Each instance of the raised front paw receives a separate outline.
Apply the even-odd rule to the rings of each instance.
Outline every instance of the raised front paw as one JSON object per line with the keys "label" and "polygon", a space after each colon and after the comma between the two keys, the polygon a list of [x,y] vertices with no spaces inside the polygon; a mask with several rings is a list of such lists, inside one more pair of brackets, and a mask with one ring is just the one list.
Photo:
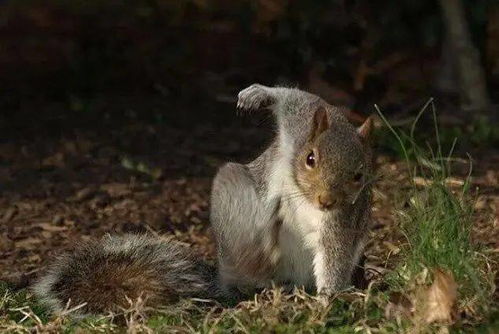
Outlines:
{"label": "raised front paw", "polygon": [[261,108],[265,108],[275,103],[275,98],[272,93],[273,88],[268,87],[258,84],[252,84],[252,85],[239,92],[238,97],[237,108],[244,110],[256,110]]}

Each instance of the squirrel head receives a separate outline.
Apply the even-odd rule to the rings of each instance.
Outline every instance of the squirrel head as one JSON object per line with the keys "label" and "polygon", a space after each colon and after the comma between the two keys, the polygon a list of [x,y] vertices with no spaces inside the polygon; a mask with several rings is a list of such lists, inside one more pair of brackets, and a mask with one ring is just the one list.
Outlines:
{"label": "squirrel head", "polygon": [[333,120],[329,120],[325,108],[321,106],[315,112],[308,140],[299,151],[295,158],[294,165],[294,175],[296,183],[307,200],[320,210],[328,211],[354,204],[361,192],[368,189],[372,179],[372,160],[369,139],[372,129],[372,119],[368,118],[357,130],[342,120],[337,120],[338,124]]}

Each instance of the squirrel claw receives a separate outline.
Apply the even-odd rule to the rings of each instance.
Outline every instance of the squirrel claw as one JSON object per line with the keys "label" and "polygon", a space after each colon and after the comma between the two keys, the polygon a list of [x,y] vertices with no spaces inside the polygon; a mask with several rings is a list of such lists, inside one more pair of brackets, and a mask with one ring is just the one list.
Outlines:
{"label": "squirrel claw", "polygon": [[316,299],[321,306],[324,307],[324,308],[329,306],[330,305],[331,295],[326,293],[319,293],[316,297]]}
{"label": "squirrel claw", "polygon": [[274,103],[274,98],[270,93],[271,88],[258,84],[253,84],[239,92],[238,97],[237,108],[244,110],[256,110],[262,108],[268,107]]}

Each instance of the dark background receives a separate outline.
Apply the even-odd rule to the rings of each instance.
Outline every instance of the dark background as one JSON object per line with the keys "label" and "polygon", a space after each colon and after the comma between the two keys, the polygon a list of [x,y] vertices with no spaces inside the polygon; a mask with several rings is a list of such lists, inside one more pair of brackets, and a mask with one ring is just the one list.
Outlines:
{"label": "dark background", "polygon": [[[375,102],[389,115],[410,119],[431,95],[436,98],[440,115],[453,114],[444,118],[444,124],[461,125],[477,116],[475,111],[460,112],[460,91],[464,85],[456,68],[456,50],[446,43],[445,24],[438,1],[389,1],[335,0],[301,1],[279,0],[242,1],[206,0],[148,0],[126,1],[110,0],[72,1],[2,0],[0,4],[0,22],[1,134],[3,141],[15,136],[32,137],[42,133],[55,135],[83,128],[109,127],[118,128],[138,120],[154,124],[179,122],[200,123],[226,110],[233,111],[236,92],[252,83],[296,85],[317,93],[333,103],[344,105],[361,115],[372,113]],[[498,2],[494,1],[462,1],[469,33],[485,76],[491,107],[480,112],[491,118],[497,109],[499,75]]]}
{"label": "dark background", "polygon": [[[282,0],[238,1],[222,0],[87,0],[1,0],[0,5],[0,252],[4,268],[21,265],[24,271],[36,270],[52,251],[73,245],[71,241],[112,231],[153,230],[190,236],[186,240],[202,245],[206,235],[210,181],[218,166],[228,160],[247,161],[263,148],[271,136],[272,123],[265,114],[237,117],[235,107],[237,92],[255,82],[269,85],[284,84],[314,92],[333,104],[342,105],[353,122],[361,122],[378,104],[393,124],[407,130],[423,105],[433,96],[440,125],[440,138],[447,149],[458,136],[457,156],[471,151],[484,187],[497,183],[498,142],[497,107],[499,96],[499,3],[495,1],[448,1],[461,6],[466,33],[453,40],[447,33],[449,23],[438,1],[326,0],[304,1]],[[389,156],[379,164],[400,160],[400,150],[386,130],[378,130],[378,151]],[[415,134],[422,143],[432,138],[431,112],[425,113]],[[475,61],[476,67],[462,66],[461,54]],[[478,87],[483,89],[470,101],[469,93]]]}

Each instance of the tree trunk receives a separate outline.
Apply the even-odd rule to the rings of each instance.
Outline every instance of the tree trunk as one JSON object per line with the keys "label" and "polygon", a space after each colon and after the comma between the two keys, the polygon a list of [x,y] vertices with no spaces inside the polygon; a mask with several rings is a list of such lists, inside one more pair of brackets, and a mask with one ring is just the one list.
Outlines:
{"label": "tree trunk", "polygon": [[480,62],[479,52],[472,43],[463,7],[461,0],[439,0],[443,13],[443,17],[447,32],[447,36],[450,42],[455,58],[459,80],[461,103],[462,107],[467,110],[484,111],[490,107],[490,102],[487,90],[484,72]]}

